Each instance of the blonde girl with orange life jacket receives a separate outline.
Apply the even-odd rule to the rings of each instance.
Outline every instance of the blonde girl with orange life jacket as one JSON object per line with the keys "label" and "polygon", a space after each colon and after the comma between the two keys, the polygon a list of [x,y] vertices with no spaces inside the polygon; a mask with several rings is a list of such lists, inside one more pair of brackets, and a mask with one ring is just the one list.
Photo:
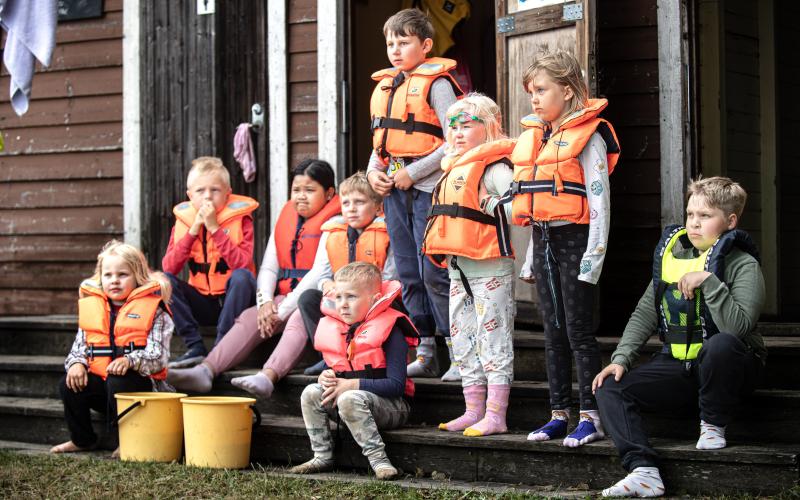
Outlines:
{"label": "blonde girl with orange life jacket", "polygon": [[[527,129],[518,140],[512,156],[515,167],[514,182],[508,198],[513,200],[512,220],[514,224],[533,226],[533,235],[523,272],[524,277],[536,283],[544,327],[547,371],[550,392],[551,420],[529,434],[528,440],[537,441],[563,438],[563,446],[576,447],[604,437],[591,384],[600,367],[600,355],[593,329],[595,294],[606,251],[610,221],[610,194],[609,175],[615,166],[620,150],[613,127],[597,115],[608,105],[606,99],[588,99],[588,90],[578,61],[569,53],[557,52],[540,56],[523,74],[523,85],[530,95],[533,113],[521,121]],[[572,403],[572,356],[576,362],[580,401],[580,413],[577,427],[568,435],[569,416]]]}
{"label": "blonde girl with orange life jacket", "polygon": [[509,158],[516,142],[505,137],[501,128],[501,113],[496,103],[482,94],[472,93],[449,107],[446,115],[449,124],[446,155],[442,162],[444,173],[435,188],[422,251],[436,263],[448,269],[450,281],[449,306],[450,334],[454,358],[459,368],[466,407],[464,415],[439,426],[441,430],[463,432],[467,436],[482,436],[507,432],[506,412],[513,373],[513,331],[515,307],[514,300],[513,252],[511,247],[508,220],[511,206],[501,204],[501,197],[510,187],[513,177],[513,167]]}
{"label": "blonde girl with orange life jacket", "polygon": [[301,316],[296,314],[299,296],[305,291],[316,288],[325,271],[325,244],[327,236],[321,228],[341,213],[340,200],[335,190],[335,176],[331,165],[320,159],[309,159],[301,162],[292,169],[290,199],[283,207],[268,241],[267,248],[257,278],[256,306],[242,312],[232,327],[201,364],[189,369],[170,370],[169,382],[180,390],[203,393],[210,391],[215,377],[243,361],[265,339],[281,333],[282,338],[259,373],[259,380],[265,389],[258,391],[266,397],[271,393],[272,384],[284,376],[300,357],[286,354],[300,352],[307,339]]}
{"label": "blonde girl with orange life jacket", "polygon": [[114,240],[106,244],[98,256],[95,274],[81,284],[78,314],[79,329],[64,365],[67,372],[59,384],[71,440],[50,448],[52,453],[76,452],[95,448],[98,439],[92,427],[90,409],[105,413],[109,429],[115,428],[116,412],[115,394],[119,392],[145,392],[168,389],[164,382],[169,355],[169,347],[174,327],[167,305],[171,295],[171,285],[165,275],[150,270],[143,254],[133,246]]}

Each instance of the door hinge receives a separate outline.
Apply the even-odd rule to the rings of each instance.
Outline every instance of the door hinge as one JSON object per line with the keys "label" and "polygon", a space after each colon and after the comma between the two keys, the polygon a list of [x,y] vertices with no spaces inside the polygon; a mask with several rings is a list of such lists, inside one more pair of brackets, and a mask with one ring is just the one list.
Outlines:
{"label": "door hinge", "polygon": [[515,30],[515,23],[514,16],[508,16],[497,19],[496,25],[498,33],[507,33]]}
{"label": "door hinge", "polygon": [[577,21],[583,19],[583,4],[579,2],[578,3],[568,4],[563,5],[562,17],[562,21]]}

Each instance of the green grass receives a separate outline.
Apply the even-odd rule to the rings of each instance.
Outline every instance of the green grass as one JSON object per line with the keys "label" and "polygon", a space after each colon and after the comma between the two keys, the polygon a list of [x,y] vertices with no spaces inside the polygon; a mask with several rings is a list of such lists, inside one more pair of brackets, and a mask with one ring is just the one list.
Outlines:
{"label": "green grass", "polygon": [[11,499],[27,498],[171,498],[300,498],[312,500],[343,499],[460,499],[476,500],[486,498],[518,499],[524,496],[519,494],[492,495],[443,489],[431,490],[404,488],[395,484],[375,481],[365,482],[319,481],[277,476],[264,469],[247,471],[230,471],[192,468],[177,464],[135,463],[93,458],[79,459],[72,457],[44,455],[29,455],[0,450],[0,491],[3,497]]}

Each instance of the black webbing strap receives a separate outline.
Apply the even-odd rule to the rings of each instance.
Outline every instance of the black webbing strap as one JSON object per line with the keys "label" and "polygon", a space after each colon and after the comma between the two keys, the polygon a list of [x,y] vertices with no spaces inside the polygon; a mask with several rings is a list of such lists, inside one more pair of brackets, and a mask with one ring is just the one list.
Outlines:
{"label": "black webbing strap", "polygon": [[88,347],[88,356],[91,360],[96,357],[110,357],[115,358],[125,354],[128,354],[137,350],[144,350],[147,346],[137,346],[132,342],[125,346],[109,346],[97,347],[91,343]]}
{"label": "black webbing strap", "polygon": [[348,264],[356,261],[357,242],[360,236],[357,230],[349,226],[347,228],[348,252]]}
{"label": "black webbing strap", "polygon": [[375,117],[371,120],[370,127],[372,135],[376,129],[390,129],[401,130],[409,135],[418,132],[434,136],[443,139],[444,135],[441,126],[430,123],[414,120],[414,113],[409,113],[406,122],[400,119],[384,117]]}
{"label": "black webbing strap", "polygon": [[285,279],[302,279],[311,269],[279,269],[277,278],[280,280]]}
{"label": "black webbing strap", "polygon": [[382,379],[386,378],[386,368],[380,368],[374,369],[368,364],[363,370],[357,370],[341,372],[336,372],[337,378],[352,379]]}
{"label": "black webbing strap", "polygon": [[[188,266],[190,271],[193,275],[196,274],[201,273],[208,274],[211,270],[211,263],[201,263],[194,260],[188,260]],[[226,261],[222,257],[218,261],[214,271],[219,274],[226,274],[230,269]]]}
{"label": "black webbing strap", "polygon": [[[664,294],[668,288],[668,284],[662,280],[659,280],[657,286],[656,286],[654,302],[656,314],[656,318],[662,318],[666,316],[665,314],[662,314],[662,302]],[[665,339],[663,338],[660,340],[665,341]],[[665,324],[665,329],[667,326]]]}
{"label": "black webbing strap", "polygon": [[465,274],[462,269],[458,265],[457,260],[457,256],[453,256],[451,260],[451,266],[454,270],[458,271],[459,275],[465,290],[465,293],[472,299],[474,298],[473,293],[470,286],[467,278]]}
{"label": "black webbing strap", "polygon": [[[536,180],[534,181],[515,181],[511,183],[510,191],[512,195],[519,194],[537,193],[546,192],[555,192],[560,194],[557,190],[557,184],[552,180]],[[568,181],[563,181],[563,193],[586,197],[586,188],[584,184]]]}
{"label": "black webbing strap", "polygon": [[432,205],[428,212],[427,217],[429,219],[436,216],[446,216],[456,218],[462,218],[489,225],[495,225],[497,219],[480,211],[454,203],[452,204],[442,204]]}

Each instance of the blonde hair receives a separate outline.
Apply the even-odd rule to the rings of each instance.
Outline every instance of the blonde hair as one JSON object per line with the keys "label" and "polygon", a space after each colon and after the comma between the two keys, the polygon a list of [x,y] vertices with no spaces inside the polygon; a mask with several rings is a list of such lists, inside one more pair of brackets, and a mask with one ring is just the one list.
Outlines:
{"label": "blonde hair", "polygon": [[744,209],[747,198],[747,194],[740,184],[727,177],[720,177],[720,176],[705,178],[699,176],[696,180],[691,181],[687,189],[686,198],[687,203],[691,196],[703,196],[710,207],[722,210],[726,216],[733,214],[740,218]]}
{"label": "blonde hair", "polygon": [[343,181],[339,186],[339,196],[346,196],[352,192],[356,192],[366,196],[376,204],[381,205],[383,201],[383,197],[374,191],[371,186],[364,171],[357,171],[357,172]]}
{"label": "blonde hair", "polygon": [[137,288],[149,283],[156,282],[160,285],[162,301],[168,305],[170,300],[172,289],[171,283],[164,273],[151,270],[148,265],[145,256],[140,250],[133,246],[114,239],[105,244],[98,256],[95,272],[91,279],[99,284],[101,283],[102,271],[102,263],[105,258],[112,255],[120,257],[131,269]]}
{"label": "blonde hair", "polygon": [[471,92],[461,99],[457,101],[448,108],[446,114],[446,118],[448,122],[447,137],[447,144],[445,150],[446,154],[452,154],[453,150],[452,143],[452,139],[453,129],[449,127],[449,123],[450,119],[457,116],[462,113],[477,117],[484,126],[486,133],[486,142],[490,142],[506,138],[502,128],[502,115],[500,107],[490,98],[481,93],[475,92]]}
{"label": "blonde hair", "polygon": [[337,271],[334,276],[334,282],[346,282],[355,284],[359,286],[369,287],[371,291],[379,291],[381,287],[382,278],[380,270],[374,264],[358,261],[347,264]]}
{"label": "blonde hair", "polygon": [[221,159],[216,157],[205,156],[203,157],[198,157],[192,161],[190,170],[187,176],[187,186],[190,187],[193,181],[197,176],[211,174],[217,174],[229,189],[230,187],[230,174],[228,170],[224,165]]}
{"label": "blonde hair", "polygon": [[567,116],[586,107],[589,96],[588,86],[583,76],[583,72],[578,61],[571,53],[564,51],[557,51],[552,53],[547,53],[540,56],[527,68],[523,74],[522,84],[526,92],[529,92],[529,86],[539,72],[543,71],[556,84],[572,89],[573,94],[562,116]]}

